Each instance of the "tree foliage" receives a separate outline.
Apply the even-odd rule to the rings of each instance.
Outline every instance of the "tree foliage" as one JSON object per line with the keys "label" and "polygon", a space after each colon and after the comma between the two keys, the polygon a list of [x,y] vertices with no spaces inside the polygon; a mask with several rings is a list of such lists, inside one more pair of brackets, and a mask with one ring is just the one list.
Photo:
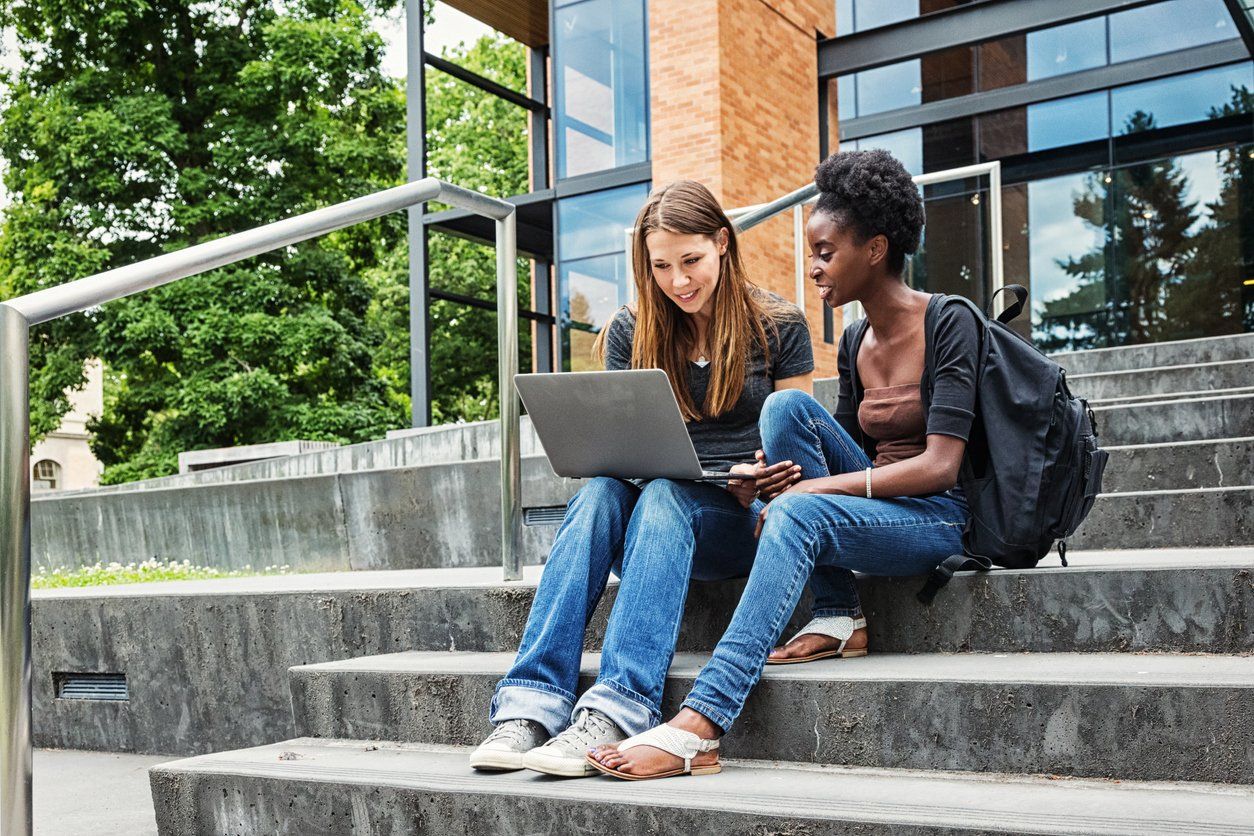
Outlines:
{"label": "tree foliage", "polygon": [[[228,0],[210,5],[184,0],[102,0],[93,4],[66,4],[57,0],[16,0],[0,10],[0,24],[14,26],[23,50],[23,68],[7,80],[0,143],[10,203],[0,228],[0,299],[179,249],[401,183],[405,175],[404,83],[381,72],[382,40],[372,27],[375,16],[396,0]],[[34,329],[32,351],[33,426],[37,434],[54,428],[66,407],[62,390],[82,382],[82,360],[95,354],[107,364],[106,408],[94,426],[94,446],[110,483],[171,473],[179,451],[299,438],[351,442],[374,438],[409,421],[406,217],[398,214],[223,268]],[[519,157],[525,190],[525,125],[488,104],[431,80],[432,172],[500,195],[518,191]],[[432,281],[481,294],[495,282],[492,250],[458,240],[445,252],[433,241]],[[491,37],[467,49],[480,72],[521,87],[522,48]],[[473,362],[496,339],[493,321],[490,341],[458,329],[451,337],[464,341],[455,370],[444,373],[437,358],[436,391],[451,383],[483,401]],[[456,417],[455,398],[438,415]]]}
{"label": "tree foliage", "polygon": [[[1185,168],[1174,157],[1086,175],[1083,189],[1072,197],[1074,215],[1100,234],[1101,244],[1090,251],[1057,261],[1062,270],[1076,280],[1070,294],[1041,303],[1034,337],[1043,351],[1071,350],[1208,336],[1247,330],[1254,319],[1254,296],[1244,284],[1254,263],[1254,147],[1233,146],[1213,151],[1219,180],[1217,198],[1202,205],[1191,197],[1193,188]],[[1230,103],[1211,112],[1211,119],[1234,117],[1248,119],[1254,108],[1250,90],[1235,88]],[[1141,111],[1130,116],[1123,134],[1150,133],[1158,128],[1152,115]]]}

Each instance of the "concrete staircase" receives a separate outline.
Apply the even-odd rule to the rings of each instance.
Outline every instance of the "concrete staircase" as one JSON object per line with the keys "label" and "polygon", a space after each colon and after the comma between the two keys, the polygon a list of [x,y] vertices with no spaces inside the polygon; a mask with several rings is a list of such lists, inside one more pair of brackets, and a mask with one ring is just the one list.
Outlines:
{"label": "concrete staircase", "polygon": [[[406,651],[291,668],[289,681],[296,740],[185,759],[152,769],[153,796],[161,834],[537,834],[666,833],[793,834],[878,833],[1207,834],[1254,833],[1254,471],[1254,335],[1080,353],[1063,357],[1075,391],[1093,396],[1105,445],[1113,446],[1105,494],[1075,541],[1068,569],[1048,558],[1037,571],[960,574],[929,609],[913,601],[919,579],[860,579],[871,631],[871,657],[768,669],[726,742],[722,775],[638,783],[605,779],[561,780],[535,774],[478,775],[466,766],[466,753],[488,730],[486,711],[494,684],[508,666],[536,583],[432,586],[412,593],[433,600]],[[676,708],[728,620],[741,585],[694,583],[665,697],[667,714]],[[582,686],[592,682],[612,588],[589,629]],[[792,622],[805,620],[804,600]]]}

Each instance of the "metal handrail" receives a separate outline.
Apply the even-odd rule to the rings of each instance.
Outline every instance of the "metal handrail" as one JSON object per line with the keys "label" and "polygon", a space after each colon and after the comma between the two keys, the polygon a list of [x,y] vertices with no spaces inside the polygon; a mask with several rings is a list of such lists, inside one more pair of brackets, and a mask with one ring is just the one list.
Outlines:
{"label": "metal handrail", "polygon": [[29,382],[29,327],[96,306],[429,201],[438,200],[495,220],[496,227],[501,453],[501,517],[502,563],[506,580],[520,579],[521,499],[519,400],[513,389],[518,335],[516,218],[514,205],[434,178],[427,178],[16,298],[0,303],[0,831],[10,835],[32,833],[31,787],[32,765],[30,576],[31,568]]}
{"label": "metal handrail", "polygon": [[[1003,301],[997,291],[1004,287],[1004,278],[1001,162],[996,160],[988,162],[914,176],[913,181],[919,187],[971,177],[985,176],[989,177],[990,257],[991,288],[995,314],[1000,312]],[[740,233],[789,210],[794,212],[794,260],[797,304],[804,310],[805,262],[803,239],[804,234],[802,212],[804,205],[816,202],[818,190],[816,184],[810,183],[770,202],[731,209],[725,212]],[[860,304],[855,302],[848,313],[851,320],[861,317]],[[628,228],[628,242],[632,231]]]}

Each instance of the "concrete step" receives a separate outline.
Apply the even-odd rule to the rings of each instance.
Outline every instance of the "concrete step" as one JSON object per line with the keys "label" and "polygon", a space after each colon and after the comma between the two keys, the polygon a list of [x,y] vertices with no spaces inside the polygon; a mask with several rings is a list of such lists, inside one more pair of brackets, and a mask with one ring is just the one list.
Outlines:
{"label": "concrete step", "polygon": [[1254,357],[1254,332],[1215,337],[1148,344],[1056,354],[1051,357],[1068,371],[1068,376],[1093,373],[1239,360]]}
{"label": "concrete step", "polygon": [[1247,358],[1218,362],[1136,369],[1123,371],[1068,375],[1068,383],[1074,393],[1093,401],[1133,396],[1165,395],[1173,393],[1224,390],[1254,385],[1254,358]]}
{"label": "concrete step", "polygon": [[1104,475],[1103,489],[1108,493],[1219,487],[1254,484],[1254,437],[1178,442],[1153,445],[1134,445],[1105,448],[1111,457]]}
{"label": "concrete step", "polygon": [[171,762],[149,771],[158,826],[162,836],[365,833],[404,836],[459,833],[516,836],[545,833],[591,836],[607,833],[694,834],[827,836],[878,833],[943,834],[1002,833],[1173,836],[1184,832],[1215,836],[1245,833],[1254,815],[1254,791],[1246,787],[1130,781],[1056,780],[1046,777],[936,773],[729,761],[718,775],[640,782],[595,778],[563,781],[527,771],[478,775],[466,767],[467,748],[297,739],[277,744]]}
{"label": "concrete step", "polygon": [[[410,650],[515,652],[540,578],[540,567],[526,567],[523,582],[504,583],[499,568],[309,574],[34,591],[32,610],[33,634],[34,728],[37,746],[182,755],[248,746],[294,736],[287,671],[292,666]],[[922,578],[860,578],[859,587],[876,653],[1013,652],[1103,652],[1248,653],[1254,644],[1254,548],[1071,552],[1067,569],[1050,556],[1035,570],[958,574],[930,608],[915,601]],[[691,584],[677,650],[710,651],[721,637],[743,590],[743,580]],[[58,700],[52,686],[55,672],[108,671],[127,675],[128,701]],[[585,649],[599,650],[618,587],[610,584],[587,632]],[[809,602],[804,599],[790,621],[793,630],[808,622]]]}
{"label": "concrete step", "polygon": [[1202,546],[1232,546],[1254,544],[1254,485],[1225,488],[1201,488],[1178,490],[1155,490],[1108,494],[1099,497],[1087,519],[1068,541],[1068,545],[1084,549],[1129,549]]}
{"label": "concrete step", "polygon": [[1242,437],[1254,435],[1254,394],[1245,393],[1226,396],[1213,396],[1144,402],[1127,403],[1094,407],[1102,444],[1114,446]]}
{"label": "concrete step", "polygon": [[1089,401],[1093,407],[1154,403],[1181,400],[1195,400],[1203,398],[1210,398],[1244,396],[1254,394],[1254,385],[1233,388],[1132,395],[1093,400]]}
{"label": "concrete step", "polygon": [[1182,366],[1162,366],[1155,368],[1132,368],[1126,371],[1096,372],[1090,375],[1067,376],[1067,383],[1075,394],[1093,401],[1114,399],[1120,397],[1159,395],[1171,395],[1177,392],[1202,392],[1234,389],[1254,385],[1254,360],[1228,360],[1216,363],[1192,363]]}
{"label": "concrete step", "polygon": [[[873,653],[865,658],[767,667],[736,725],[720,744],[727,757],[890,768],[1042,773],[1087,777],[1254,784],[1254,763],[1246,752],[1254,733],[1254,656],[1095,654],[1015,654],[899,655]],[[487,714],[495,686],[513,663],[514,653],[435,653],[407,652],[292,668],[290,682],[297,735],[476,746],[491,730]],[[663,698],[663,716],[675,715],[709,655],[683,652],[673,660]],[[584,654],[578,692],[592,686],[600,666],[600,654]]]}

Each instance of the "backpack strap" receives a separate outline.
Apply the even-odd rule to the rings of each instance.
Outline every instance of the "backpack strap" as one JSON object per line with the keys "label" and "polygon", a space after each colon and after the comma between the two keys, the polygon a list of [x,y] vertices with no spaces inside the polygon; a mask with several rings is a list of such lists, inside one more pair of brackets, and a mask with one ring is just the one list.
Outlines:
{"label": "backpack strap", "polygon": [[996,321],[1006,325],[1015,319],[1022,313],[1026,306],[1029,294],[1024,286],[1016,284],[1002,286],[990,296],[987,315],[991,320],[995,301],[997,296],[1004,291],[1008,291],[1014,294],[1017,300],[1004,310],[996,317]]}
{"label": "backpack strap", "polygon": [[989,571],[993,565],[987,557],[962,554],[955,554],[947,558],[933,570],[923,588],[917,593],[916,598],[922,604],[930,606],[935,596],[952,578],[955,572],[968,570]]}

